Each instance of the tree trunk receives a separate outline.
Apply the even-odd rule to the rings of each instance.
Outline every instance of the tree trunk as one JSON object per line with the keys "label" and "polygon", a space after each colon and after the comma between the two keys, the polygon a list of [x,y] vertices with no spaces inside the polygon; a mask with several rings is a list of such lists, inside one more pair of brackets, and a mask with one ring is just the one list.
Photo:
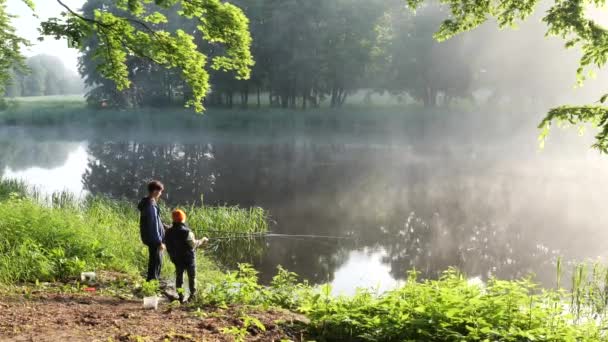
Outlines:
{"label": "tree trunk", "polygon": [[261,108],[261,100],[260,96],[261,94],[260,87],[257,87],[257,108]]}
{"label": "tree trunk", "polygon": [[296,102],[297,97],[295,91],[291,91],[293,92],[290,95],[290,107],[293,109],[297,108],[296,107]]}
{"label": "tree trunk", "polygon": [[347,98],[348,94],[347,92],[343,90],[342,97],[340,101],[340,107],[343,106]]}
{"label": "tree trunk", "polygon": [[228,106],[229,108],[233,108],[233,93],[231,90],[229,93],[228,91],[227,98]]}
{"label": "tree trunk", "polygon": [[424,101],[424,106],[429,108],[432,107],[436,107],[437,101],[437,92],[434,88],[430,87],[427,87],[423,101]]}
{"label": "tree trunk", "polygon": [[372,97],[373,93],[371,91],[367,91],[369,92],[366,92],[363,102],[367,105],[371,105],[373,101],[372,102]]}
{"label": "tree trunk", "polygon": [[242,108],[248,108],[248,103],[249,95],[248,90],[242,90],[240,94],[241,100],[241,104]]}
{"label": "tree trunk", "polygon": [[338,93],[337,95],[337,90],[336,88],[332,88],[331,95],[331,99],[330,104],[331,108],[335,108],[337,103],[337,99]]}

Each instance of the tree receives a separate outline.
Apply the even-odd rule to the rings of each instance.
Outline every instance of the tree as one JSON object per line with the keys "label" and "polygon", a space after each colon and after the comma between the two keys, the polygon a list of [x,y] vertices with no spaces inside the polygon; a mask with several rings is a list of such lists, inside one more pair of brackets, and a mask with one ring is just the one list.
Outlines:
{"label": "tree", "polygon": [[[21,53],[21,47],[28,45],[28,42],[24,39],[16,35],[15,30],[11,23],[12,16],[6,12],[6,0],[0,0],[0,94],[4,93],[6,85],[11,80],[11,71],[15,66],[19,69],[24,69],[24,58]],[[29,0],[25,0],[23,1],[33,9],[33,3]]]}
{"label": "tree", "polygon": [[10,83],[7,83],[4,95],[7,97],[18,97],[23,96],[23,85],[25,74],[23,71],[19,70],[11,69],[9,72]]}
{"label": "tree", "polygon": [[47,70],[41,64],[34,60],[34,63],[29,63],[28,68],[31,72],[24,78],[23,85],[23,95],[34,96],[43,96],[46,92],[46,88],[50,82],[46,82],[47,76]]}
{"label": "tree", "polygon": [[347,95],[362,87],[361,82],[366,73],[366,68],[371,62],[373,42],[375,38],[375,28],[386,7],[383,1],[338,0],[334,1],[327,1],[328,11],[326,11],[328,29],[325,36],[325,41],[327,52],[325,60],[327,64],[325,77],[328,87],[332,107],[338,107],[345,103]]}
{"label": "tree", "polygon": [[[206,105],[233,107],[237,103],[244,107],[248,106],[250,93],[256,93],[256,103],[261,107],[261,92],[268,92],[271,106],[284,107],[317,107],[323,99],[330,98],[332,107],[339,107],[346,101],[347,95],[361,87],[371,55],[372,42],[375,36],[374,29],[378,18],[384,11],[384,3],[378,0],[339,0],[331,2],[316,0],[262,0],[258,1],[234,0],[234,4],[241,8],[250,20],[250,29],[253,39],[251,48],[256,60],[250,80],[235,79],[235,71],[211,70],[210,75],[211,92],[205,100]],[[106,84],[97,70],[97,63],[93,59],[94,48],[99,43],[94,39],[88,39],[81,60],[81,73],[86,77],[88,85],[95,87],[88,98],[102,97],[117,105],[140,106],[167,104],[181,101],[183,93],[190,91],[166,69],[153,66],[150,61],[134,56],[129,58],[128,67],[129,77],[134,84],[128,92],[117,93],[111,84]],[[177,15],[175,10],[167,9],[159,11],[168,18],[169,23],[162,28],[171,33],[179,29],[189,32],[197,30],[190,22]],[[112,0],[88,0],[83,8],[83,15],[92,16],[95,9],[104,6],[108,12],[116,14],[121,11]],[[199,51],[210,58],[225,55],[225,48],[221,45],[206,41],[195,41]]]}
{"label": "tree", "polygon": [[[214,56],[211,60],[211,69],[219,70],[234,71],[238,78],[248,79],[253,61],[250,51],[251,37],[248,30],[248,20],[238,7],[220,0],[112,0],[118,10],[115,14],[103,6],[96,8],[90,16],[78,13],[64,4],[61,0],[56,1],[67,10],[60,18],[52,18],[42,24],[41,31],[43,35],[57,38],[67,38],[74,47],[83,48],[86,41],[92,38],[97,39],[98,44],[92,53],[99,63],[96,68],[102,76],[113,81],[118,91],[129,88],[131,84],[128,65],[129,57],[138,56],[147,59],[157,65],[178,70],[181,76],[191,89],[191,98],[186,102],[198,111],[203,111],[202,102],[209,89],[209,73],[207,69],[207,55],[199,51],[195,43],[197,35],[204,41],[222,44],[225,54]],[[22,62],[19,46],[26,44],[25,40],[15,35],[6,11],[5,0],[0,2],[0,84],[4,86],[9,76],[8,70],[16,63]],[[187,32],[181,29],[172,33],[162,28],[169,20],[160,10],[179,7],[177,12],[182,19],[194,21],[196,32]],[[23,0],[33,9],[32,0]]]}
{"label": "tree", "polygon": [[[578,81],[581,85],[592,67],[602,68],[608,60],[608,30],[587,16],[586,11],[590,6],[602,7],[606,5],[606,0],[591,1],[587,0],[555,0],[550,6],[542,20],[547,26],[547,35],[562,37],[566,42],[566,48],[581,47],[582,53],[577,71]],[[528,19],[539,5],[540,1],[536,0],[508,0],[499,2],[476,0],[441,0],[440,2],[448,7],[451,15],[440,26],[434,37],[440,41],[451,38],[459,34],[476,28],[491,19],[495,19],[500,28],[515,26],[516,22]],[[539,126],[542,130],[541,138],[546,137],[552,124],[556,122],[566,122],[574,125],[590,123],[599,127],[600,131],[596,136],[596,143],[592,146],[604,153],[608,153],[608,106],[603,105],[608,99],[608,93],[599,99],[600,105],[575,106],[565,105],[551,109]],[[420,8],[425,0],[407,0],[408,5],[413,9]]]}
{"label": "tree", "polygon": [[65,67],[59,58],[47,55],[38,55],[29,58],[24,62],[27,67],[27,72],[14,68],[10,70],[11,76],[11,80],[6,89],[5,94],[7,97],[28,96],[65,95],[72,94],[81,94],[83,90],[83,84],[80,78],[73,72],[65,68]]}
{"label": "tree", "polygon": [[445,99],[456,97],[465,97],[470,95],[473,75],[467,55],[465,40],[460,37],[441,44],[432,39],[433,33],[443,14],[437,6],[427,6],[415,14],[397,10],[387,11],[378,27],[375,45],[376,53],[376,76],[379,80],[376,87],[387,90],[394,94],[406,93],[413,98],[420,101],[427,107],[435,107],[438,103],[439,94]]}

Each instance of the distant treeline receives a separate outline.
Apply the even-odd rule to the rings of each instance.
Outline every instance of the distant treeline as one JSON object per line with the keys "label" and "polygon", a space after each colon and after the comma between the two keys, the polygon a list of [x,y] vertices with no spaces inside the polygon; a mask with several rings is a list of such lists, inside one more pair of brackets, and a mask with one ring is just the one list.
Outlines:
{"label": "distant treeline", "polygon": [[46,55],[38,55],[26,59],[27,71],[13,71],[11,77],[11,81],[6,88],[5,96],[10,97],[44,96],[55,95],[67,95],[80,94],[84,93],[84,83],[77,73],[67,69],[61,60],[57,57]]}
{"label": "distant treeline", "polygon": [[[448,13],[438,6],[425,6],[415,14],[407,9],[404,0],[231,0],[243,9],[250,20],[250,29],[254,40],[252,50],[256,63],[250,80],[238,81],[229,73],[217,71],[211,73],[212,90],[206,99],[206,106],[269,106],[287,108],[307,108],[324,106],[341,107],[354,92],[364,90],[369,101],[374,93],[387,93],[431,107],[448,104],[459,99],[500,103],[534,104],[539,101],[551,103],[572,93],[577,54],[565,54],[562,41],[545,39],[543,26],[535,20],[523,25],[520,31],[499,32],[494,24],[484,26],[473,32],[439,43],[432,37]],[[90,104],[111,107],[139,107],[183,104],[190,92],[176,71],[163,69],[146,59],[131,57],[129,63],[133,87],[119,93],[112,82],[99,76],[94,58],[98,37],[93,37],[87,43],[80,61],[80,71],[90,89],[87,97]],[[200,39],[195,43],[211,57],[221,53],[221,46],[204,42],[195,24],[171,12],[165,12],[170,22],[159,27],[171,32],[182,29]],[[125,14],[117,9],[113,0],[88,0],[83,8],[84,15],[93,16],[95,9],[103,6]]]}

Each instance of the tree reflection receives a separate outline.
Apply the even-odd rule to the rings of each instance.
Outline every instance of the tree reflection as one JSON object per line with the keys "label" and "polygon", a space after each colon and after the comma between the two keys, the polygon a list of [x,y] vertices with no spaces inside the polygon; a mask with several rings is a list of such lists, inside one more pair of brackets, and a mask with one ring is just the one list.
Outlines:
{"label": "tree reflection", "polygon": [[15,172],[25,170],[33,167],[37,167],[47,169],[57,168],[65,164],[69,154],[77,149],[81,144],[76,142],[50,141],[43,142],[34,140],[29,138],[20,139],[0,140],[0,177],[4,172],[8,168]]}

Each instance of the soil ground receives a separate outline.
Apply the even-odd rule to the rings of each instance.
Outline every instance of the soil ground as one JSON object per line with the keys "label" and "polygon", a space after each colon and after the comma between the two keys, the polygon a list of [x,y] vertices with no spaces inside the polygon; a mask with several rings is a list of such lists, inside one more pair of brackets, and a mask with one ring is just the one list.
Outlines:
{"label": "soil ground", "polygon": [[306,318],[289,312],[274,310],[265,311],[241,307],[230,307],[226,309],[212,308],[196,311],[166,303],[162,305],[156,310],[144,310],[141,300],[118,298],[96,294],[78,294],[40,293],[26,296],[20,295],[0,295],[0,341],[165,341],[234,341],[234,337],[223,332],[223,328],[243,327],[243,315],[258,318],[265,327],[265,332],[258,328],[247,328],[246,341],[281,341],[287,340],[298,341],[302,340],[302,327]]}

